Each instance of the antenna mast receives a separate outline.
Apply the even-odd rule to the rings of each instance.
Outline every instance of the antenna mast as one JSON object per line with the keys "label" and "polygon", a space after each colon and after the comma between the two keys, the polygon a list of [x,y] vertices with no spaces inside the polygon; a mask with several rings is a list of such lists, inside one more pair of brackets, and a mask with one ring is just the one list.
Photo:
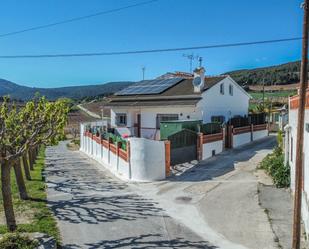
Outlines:
{"label": "antenna mast", "polygon": [[193,53],[189,54],[183,54],[183,57],[186,57],[189,61],[189,71],[191,74],[192,70],[193,61],[195,58],[195,57]]}
{"label": "antenna mast", "polygon": [[142,79],[145,80],[145,73],[146,67],[144,65],[142,68]]}

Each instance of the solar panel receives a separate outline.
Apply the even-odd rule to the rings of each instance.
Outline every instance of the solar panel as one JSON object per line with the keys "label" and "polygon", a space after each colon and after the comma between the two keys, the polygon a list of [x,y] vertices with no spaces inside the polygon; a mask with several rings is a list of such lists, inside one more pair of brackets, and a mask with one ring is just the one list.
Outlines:
{"label": "solar panel", "polygon": [[134,84],[114,94],[117,95],[139,95],[154,94],[158,94],[175,85],[180,82],[183,78],[173,78],[169,79],[165,79],[147,80],[141,81]]}

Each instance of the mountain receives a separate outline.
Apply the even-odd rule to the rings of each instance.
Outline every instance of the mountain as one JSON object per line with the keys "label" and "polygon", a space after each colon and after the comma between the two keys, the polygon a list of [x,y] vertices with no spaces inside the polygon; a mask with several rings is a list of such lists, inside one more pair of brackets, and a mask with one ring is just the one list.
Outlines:
{"label": "mountain", "polygon": [[76,86],[55,88],[36,88],[19,85],[10,81],[4,79],[0,79],[0,96],[9,95],[14,99],[27,100],[33,98],[37,92],[51,100],[53,100],[61,97],[65,97],[75,99],[81,99],[86,97],[90,97],[101,96],[109,95],[122,89],[133,83],[131,82],[111,82],[103,84],[97,85]]}
{"label": "mountain", "polygon": [[233,71],[225,73],[229,75],[237,82],[241,85],[245,86],[246,85],[253,85],[262,84],[264,78],[265,85],[278,85],[291,84],[299,82],[300,61],[294,61],[296,62],[291,62],[279,65],[259,68],[253,69],[248,69]]}

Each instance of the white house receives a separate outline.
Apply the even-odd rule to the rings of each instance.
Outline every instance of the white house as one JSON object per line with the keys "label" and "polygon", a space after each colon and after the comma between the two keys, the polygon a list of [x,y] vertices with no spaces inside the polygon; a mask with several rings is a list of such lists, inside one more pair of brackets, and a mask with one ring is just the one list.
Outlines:
{"label": "white house", "polygon": [[127,127],[131,134],[135,136],[153,139],[160,139],[159,128],[160,121],[177,120],[201,120],[206,123],[216,120],[228,121],[229,118],[239,115],[243,116],[248,114],[248,110],[250,95],[228,75],[223,75],[212,77],[208,77],[204,75],[205,71],[204,68],[199,68],[194,71],[194,75],[182,74],[155,79],[138,82],[114,94],[107,105],[111,108],[111,127]]}
{"label": "white house", "polygon": [[[291,172],[291,188],[294,193],[295,187],[295,172],[296,150],[297,128],[298,116],[299,96],[294,96],[289,99],[289,124],[285,128],[285,162],[290,164]],[[309,112],[309,90],[308,88],[306,96],[305,124],[304,135],[304,171],[303,182],[302,205],[302,218],[304,222],[306,233],[309,234],[309,172]]]}

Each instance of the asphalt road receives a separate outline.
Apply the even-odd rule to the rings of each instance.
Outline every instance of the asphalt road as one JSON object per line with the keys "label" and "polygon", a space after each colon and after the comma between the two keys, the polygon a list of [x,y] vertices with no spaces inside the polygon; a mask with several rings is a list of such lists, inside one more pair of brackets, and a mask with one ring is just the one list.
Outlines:
{"label": "asphalt road", "polygon": [[63,248],[68,249],[87,248],[91,249],[100,248],[196,248],[214,249],[218,247],[209,243],[206,239],[198,235],[179,221],[170,217],[161,206],[151,198],[139,193],[135,185],[131,186],[113,177],[97,163],[78,151],[69,151],[63,141],[57,146],[46,148],[46,177],[48,188],[48,203],[55,215],[61,232]]}
{"label": "asphalt road", "polygon": [[256,168],[261,160],[271,151],[275,144],[275,137],[272,136],[236,149],[226,151],[208,160],[202,161],[193,167],[185,166],[188,170],[181,174],[171,177],[166,181],[154,183],[136,183],[135,185],[138,192],[153,199],[160,204],[167,214],[185,225],[203,238],[220,248],[235,249],[245,248],[252,249],[272,249],[279,248],[269,220],[264,210],[260,205],[258,195],[258,190],[259,178],[256,174]]}

